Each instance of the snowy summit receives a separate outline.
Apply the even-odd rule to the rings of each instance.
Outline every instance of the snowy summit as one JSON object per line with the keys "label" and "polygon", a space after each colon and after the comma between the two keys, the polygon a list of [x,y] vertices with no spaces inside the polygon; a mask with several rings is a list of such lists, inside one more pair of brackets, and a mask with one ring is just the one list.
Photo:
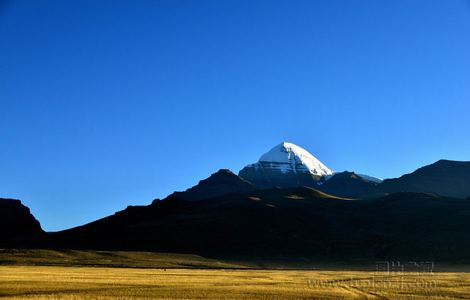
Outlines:
{"label": "snowy summit", "polygon": [[258,162],[246,166],[239,172],[239,176],[252,183],[258,188],[283,187],[304,186],[317,187],[325,178],[334,173],[306,150],[292,143],[284,142],[276,146],[266,153],[262,155]]}
{"label": "snowy summit", "polygon": [[321,176],[325,176],[333,174],[333,172],[306,150],[294,144],[286,142],[283,142],[273,148],[259,159],[260,163],[269,164],[273,167],[277,166],[281,172],[285,173],[292,172],[307,172],[313,175]]}

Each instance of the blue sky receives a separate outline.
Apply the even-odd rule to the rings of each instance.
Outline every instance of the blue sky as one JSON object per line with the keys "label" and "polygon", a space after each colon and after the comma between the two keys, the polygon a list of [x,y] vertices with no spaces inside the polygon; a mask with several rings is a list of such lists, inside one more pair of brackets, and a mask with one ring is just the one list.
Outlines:
{"label": "blue sky", "polygon": [[334,171],[351,170],[386,178],[395,177],[441,158],[470,161],[470,2],[457,0],[369,1],[219,1],[156,1],[0,1],[0,197],[18,198],[28,205],[46,230],[58,230],[82,224],[110,214],[129,205],[146,204],[175,190],[183,190],[220,168],[230,168],[236,172],[281,141],[289,141],[304,147]]}

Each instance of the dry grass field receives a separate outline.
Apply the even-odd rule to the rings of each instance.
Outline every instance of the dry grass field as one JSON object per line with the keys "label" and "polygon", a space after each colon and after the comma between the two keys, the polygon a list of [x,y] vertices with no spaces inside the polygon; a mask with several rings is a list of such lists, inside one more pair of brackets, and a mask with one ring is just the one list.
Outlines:
{"label": "dry grass field", "polygon": [[[439,267],[437,272],[418,273],[374,272],[375,268],[363,268],[361,272],[356,265],[341,269],[336,266],[319,266],[295,263],[290,265],[288,270],[275,269],[281,266],[275,264],[222,261],[194,255],[141,252],[108,251],[46,250],[4,249],[0,251],[0,298],[7,299],[193,299],[434,299],[470,299],[470,275],[467,268]],[[300,270],[303,268],[318,268],[318,270]]]}
{"label": "dry grass field", "polygon": [[421,274],[416,273],[394,274],[354,271],[321,271],[287,270],[171,269],[156,269],[89,267],[35,266],[0,266],[0,298],[11,299],[185,299],[433,299],[470,299],[470,273],[445,273]]}

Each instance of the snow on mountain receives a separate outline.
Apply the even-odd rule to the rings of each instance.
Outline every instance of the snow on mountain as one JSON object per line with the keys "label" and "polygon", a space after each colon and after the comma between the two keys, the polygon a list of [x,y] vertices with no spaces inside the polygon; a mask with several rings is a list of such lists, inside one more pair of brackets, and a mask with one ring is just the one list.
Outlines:
{"label": "snow on mountain", "polygon": [[275,169],[277,164],[280,171],[284,173],[293,172],[307,172],[314,175],[321,176],[331,175],[333,172],[306,150],[294,144],[286,142],[283,142],[273,148],[268,152],[261,156],[259,160],[260,163],[267,163],[272,165]]}
{"label": "snow on mountain", "polygon": [[248,165],[239,172],[239,176],[249,181],[259,188],[279,187],[306,186],[316,187],[320,184],[323,177],[334,173],[306,150],[292,143],[283,142],[273,148],[262,156],[257,163]]}
{"label": "snow on mountain", "polygon": [[[360,178],[373,184],[378,184],[382,182],[382,179],[363,174],[359,174],[348,172],[335,173],[306,150],[292,143],[284,142],[277,145],[266,153],[261,156],[258,162],[246,166],[239,172],[239,176],[250,182],[257,188],[307,186],[321,189],[320,187],[324,185],[331,187],[333,183],[325,184],[336,174],[349,173],[342,177],[342,181],[335,180],[336,184],[345,185],[357,185]],[[344,193],[346,188],[342,186]],[[351,180],[347,179],[353,175]]]}

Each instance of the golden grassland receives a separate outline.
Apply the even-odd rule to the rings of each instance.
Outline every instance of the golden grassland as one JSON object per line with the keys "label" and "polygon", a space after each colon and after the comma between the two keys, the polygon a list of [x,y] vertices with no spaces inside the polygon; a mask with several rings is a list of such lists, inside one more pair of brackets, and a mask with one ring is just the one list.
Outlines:
{"label": "golden grassland", "polygon": [[421,273],[396,273],[372,272],[373,268],[364,268],[360,272],[356,265],[340,269],[336,266],[316,266],[305,263],[290,264],[288,269],[275,269],[287,266],[263,262],[239,262],[211,259],[195,255],[144,252],[102,251],[0,249],[0,299],[163,299],[434,299],[470,299],[470,274],[467,267],[461,266],[460,270],[455,266],[439,269],[447,272]]}
{"label": "golden grassland", "polygon": [[391,274],[360,271],[319,271],[293,270],[175,269],[149,269],[127,268],[90,267],[33,266],[0,266],[0,298],[15,299],[191,299],[433,299],[470,299],[470,273],[444,273],[422,274],[417,273]]}

